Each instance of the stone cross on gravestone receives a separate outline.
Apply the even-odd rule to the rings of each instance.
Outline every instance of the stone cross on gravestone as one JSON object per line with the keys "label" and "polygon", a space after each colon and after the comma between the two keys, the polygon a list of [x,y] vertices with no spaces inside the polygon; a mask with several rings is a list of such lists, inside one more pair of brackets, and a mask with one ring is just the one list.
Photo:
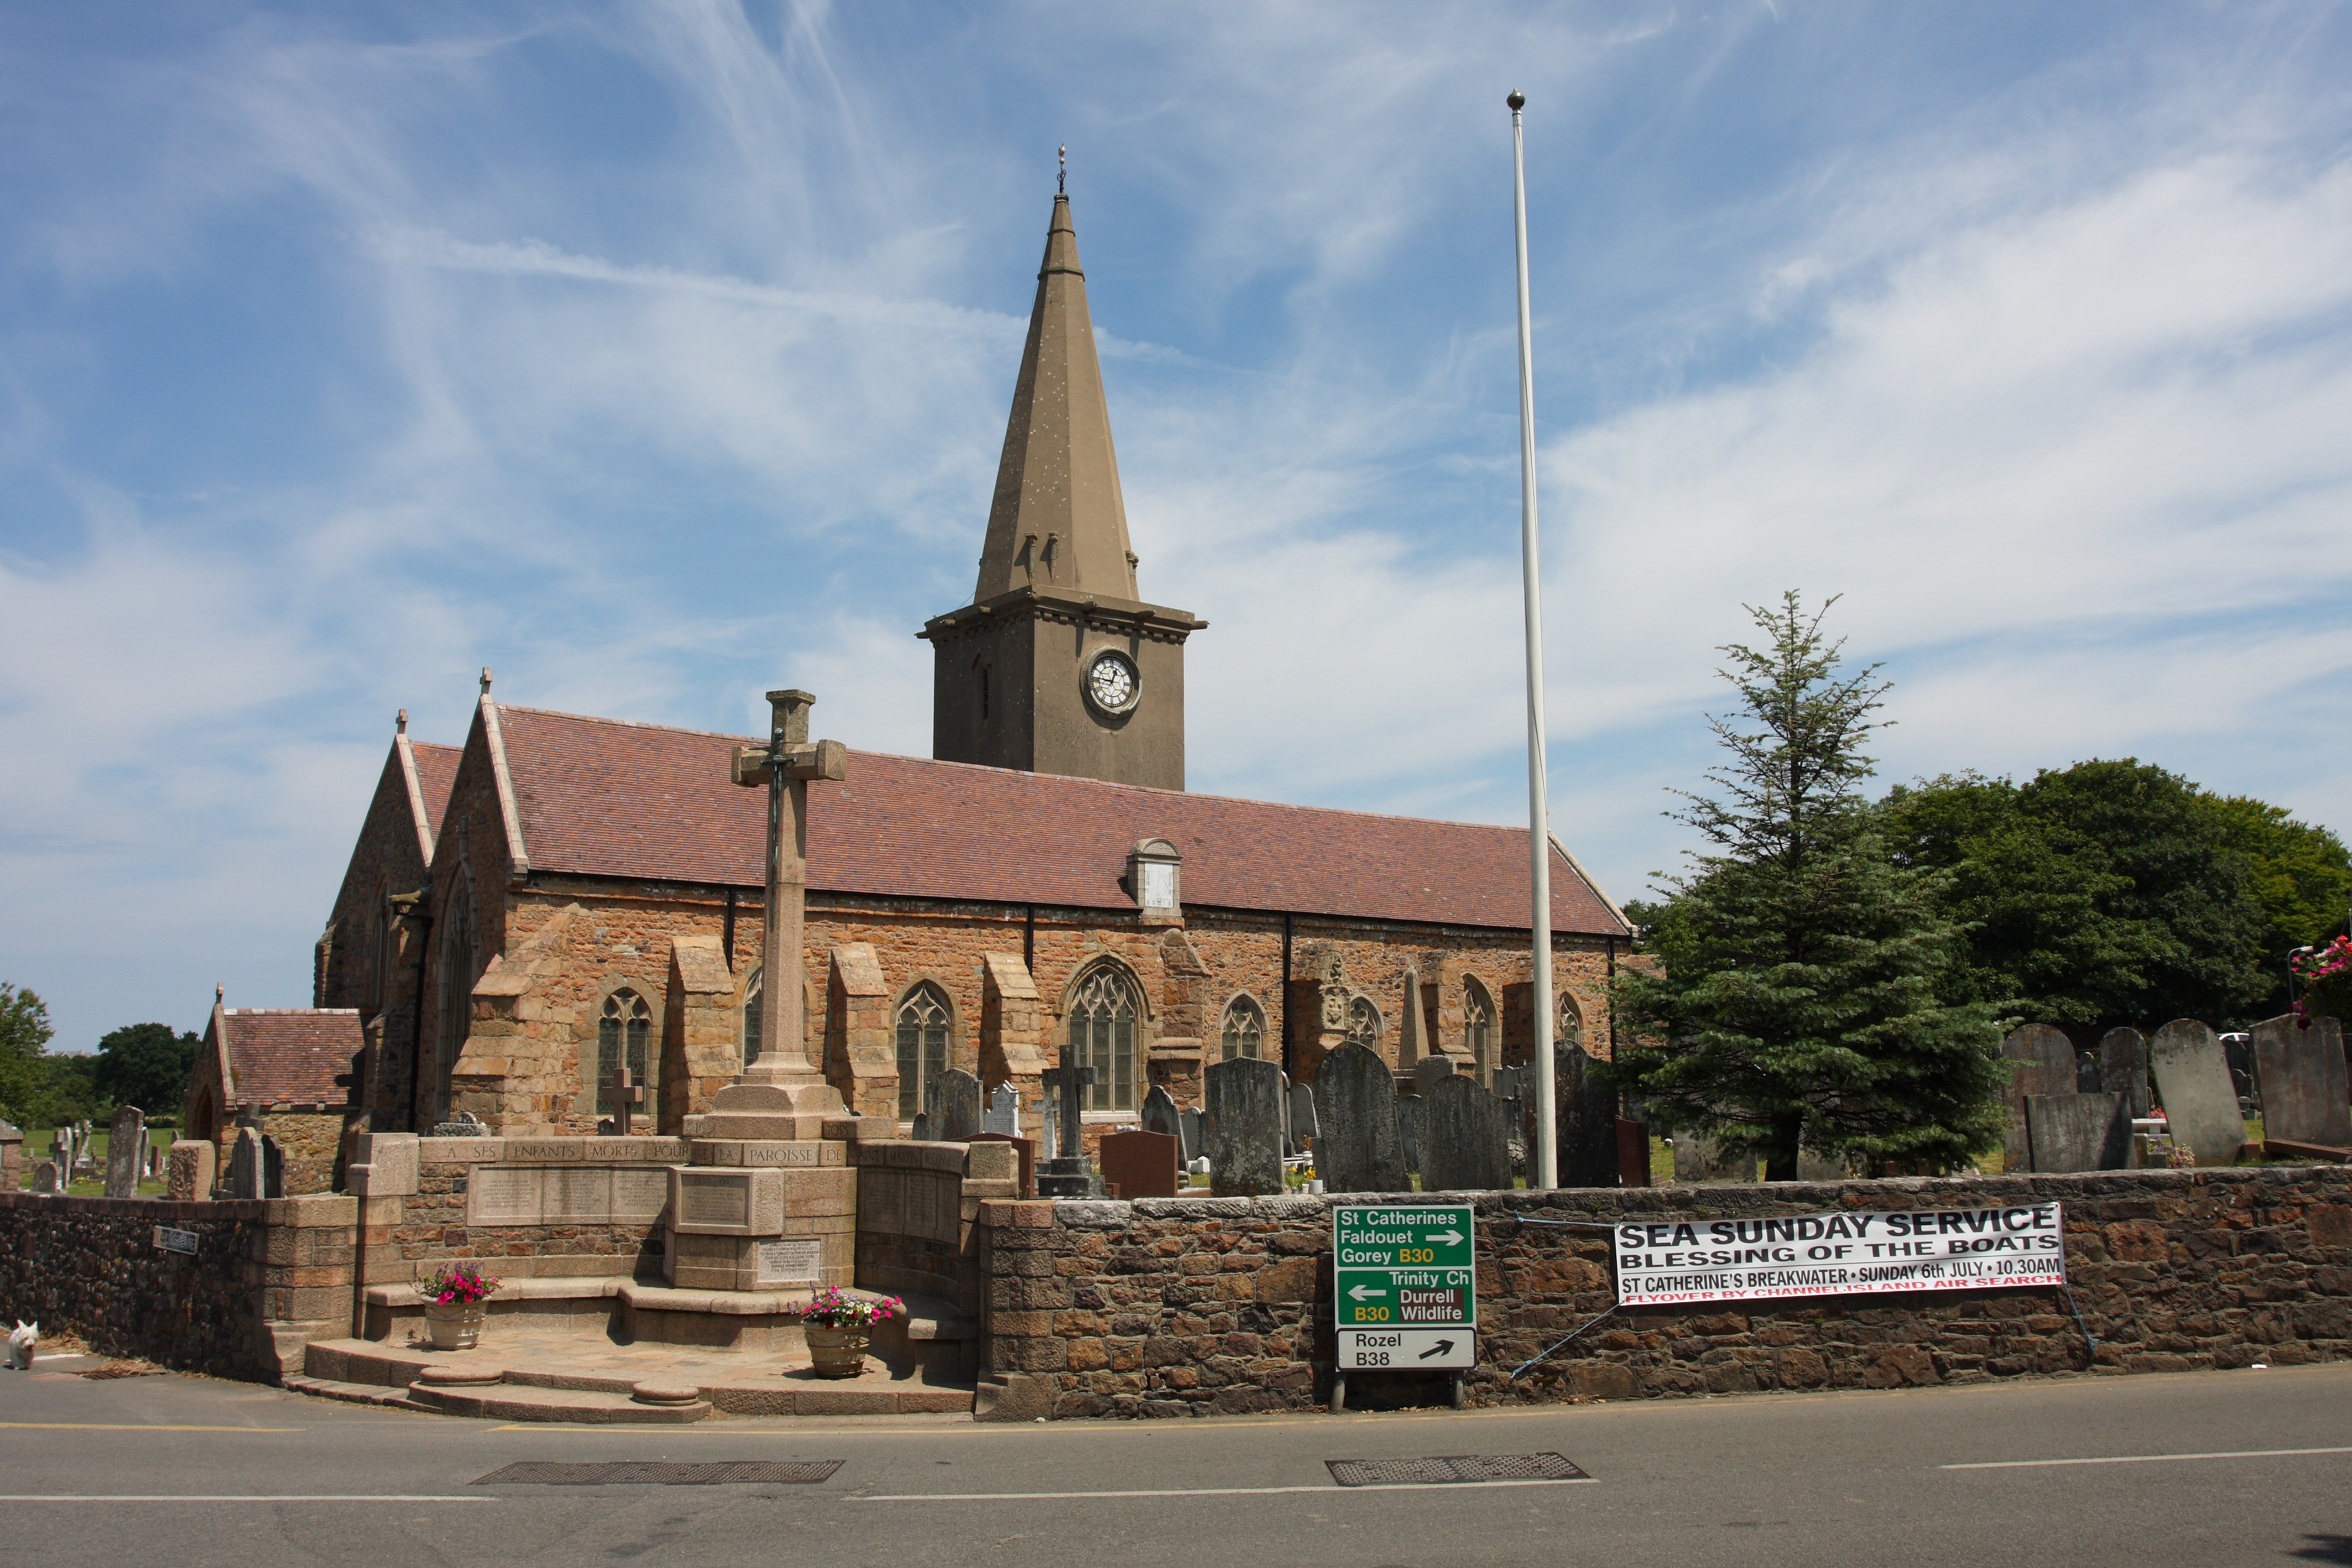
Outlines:
{"label": "stone cross on gravestone", "polygon": [[1097,1081],[1096,1070],[1092,1066],[1070,1065],[1047,1069],[1041,1076],[1045,1084],[1056,1093],[1059,1131],[1059,1158],[1071,1159],[1082,1157],[1082,1120],[1085,1089]]}
{"label": "stone cross on gravestone", "polygon": [[[714,1137],[817,1137],[820,1126],[802,1123],[845,1113],[840,1098],[807,1049],[803,984],[807,836],[807,784],[814,780],[842,781],[845,776],[845,747],[838,741],[808,741],[808,710],[815,700],[809,692],[788,689],[771,691],[772,730],[768,745],[735,749],[730,776],[740,787],[766,786],[769,793],[765,875],[764,974],[758,1052],[740,1079],[713,1098]],[[765,1116],[776,1124],[759,1128],[752,1120]]]}

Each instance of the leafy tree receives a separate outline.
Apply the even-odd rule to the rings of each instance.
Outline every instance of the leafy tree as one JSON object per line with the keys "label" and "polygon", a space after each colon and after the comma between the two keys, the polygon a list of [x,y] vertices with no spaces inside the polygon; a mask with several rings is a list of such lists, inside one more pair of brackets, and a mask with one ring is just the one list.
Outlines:
{"label": "leafy tree", "polygon": [[175,1033],[164,1023],[145,1023],[119,1027],[100,1039],[92,1087],[106,1102],[136,1105],[152,1119],[175,1117],[183,1102],[186,1082],[202,1044],[194,1032]]}
{"label": "leafy tree", "polygon": [[2023,786],[1971,774],[1948,775],[1890,792],[1882,816],[1898,865],[1945,872],[1948,915],[1969,928],[1967,994],[2018,1016],[2073,1027],[2085,1040],[2117,1024],[2149,1027],[2183,1016],[2227,1025],[2272,988],[2263,968],[2265,918],[2250,859],[2232,841],[2244,813],[2227,814],[2187,780],[2132,758],[2042,771]]}
{"label": "leafy tree", "polygon": [[1770,1180],[1793,1179],[1800,1144],[1873,1168],[1948,1168],[1998,1143],[2002,1131],[1996,1010],[1981,998],[1954,998],[1965,934],[1940,909],[1944,874],[1895,864],[1860,787],[1873,769],[1862,748],[1888,688],[1874,666],[1841,679],[1842,647],[1822,634],[1822,609],[1808,616],[1793,591],[1774,609],[1749,608],[1769,646],[1723,647],[1743,711],[1709,720],[1729,759],[1706,775],[1722,798],[1681,792],[1689,805],[1674,815],[1709,841],[1686,876],[1660,879],[1666,898],[1643,942],[1661,965],[1621,973],[1615,994],[1620,1015],[1646,1043],[1621,1049],[1606,1078],[1643,1100],[1656,1121],[1713,1135],[1731,1153],[1761,1153]]}
{"label": "leafy tree", "polygon": [[2289,1004],[2284,971],[2285,955],[2298,947],[2322,944],[2347,927],[2347,909],[2352,907],[2352,857],[2336,833],[2294,819],[2286,809],[2249,797],[2206,795],[2200,800],[2221,822],[2226,842],[2249,863],[2250,889],[2266,921],[2262,954],[2263,972],[2271,987],[2259,1003],[2259,1011],[2274,1016]]}
{"label": "leafy tree", "polygon": [[37,993],[0,981],[0,1116],[22,1126],[32,1124],[45,1084],[43,1059],[47,1043],[53,1037],[46,1007]]}

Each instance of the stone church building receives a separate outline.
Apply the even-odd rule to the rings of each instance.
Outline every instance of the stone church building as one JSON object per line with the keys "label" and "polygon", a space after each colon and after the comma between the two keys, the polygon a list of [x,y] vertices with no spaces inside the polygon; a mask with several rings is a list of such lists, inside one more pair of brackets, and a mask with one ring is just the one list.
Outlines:
{"label": "stone church building", "polygon": [[[1340,1041],[1365,1042],[1406,1072],[1423,1055],[1447,1055],[1483,1078],[1533,1053],[1526,831],[1207,796],[1185,790],[1183,651],[1208,622],[1142,599],[1067,199],[1056,196],[972,600],[920,628],[935,652],[931,758],[849,752],[845,778],[809,784],[806,973],[772,978],[760,970],[766,795],[731,782],[734,749],[758,740],[558,712],[500,702],[485,670],[469,731],[454,749],[410,739],[404,714],[316,955],[314,1007],[357,1010],[362,1032],[352,1113],[375,1131],[424,1130],[467,1113],[500,1133],[682,1131],[740,1070],[768,988],[798,984],[830,1078],[855,1112],[911,1121],[929,1079],[954,1067],[1040,1100],[1040,1073],[1067,1054],[1096,1068],[1088,1128],[1131,1124],[1150,1085],[1195,1104],[1204,1065],[1233,1055],[1275,1058],[1300,1080]],[[1607,1053],[1605,985],[1632,931],[1620,911],[1555,840],[1551,878],[1559,1035]]]}

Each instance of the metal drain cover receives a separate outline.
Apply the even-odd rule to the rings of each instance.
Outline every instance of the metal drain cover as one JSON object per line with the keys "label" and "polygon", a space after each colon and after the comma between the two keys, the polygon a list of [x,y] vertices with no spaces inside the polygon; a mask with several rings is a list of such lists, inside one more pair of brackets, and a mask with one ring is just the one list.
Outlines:
{"label": "metal drain cover", "polygon": [[828,1479],[845,1461],[838,1460],[787,1462],[762,1460],[740,1460],[706,1463],[652,1461],[622,1461],[593,1463],[517,1462],[476,1480],[473,1485],[548,1485],[569,1486],[629,1485],[698,1486],[756,1483],[818,1483]]}
{"label": "metal drain cover", "polygon": [[1441,1457],[1408,1459],[1342,1460],[1326,1461],[1335,1483],[1343,1487],[1430,1485],[1473,1485],[1503,1481],[1580,1481],[1593,1479],[1577,1466],[1555,1452],[1521,1455]]}

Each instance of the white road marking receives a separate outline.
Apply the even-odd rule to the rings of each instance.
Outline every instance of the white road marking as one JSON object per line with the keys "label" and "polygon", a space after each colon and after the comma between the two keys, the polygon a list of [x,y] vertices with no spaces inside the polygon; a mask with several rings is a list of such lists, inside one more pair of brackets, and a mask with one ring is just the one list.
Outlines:
{"label": "white road marking", "polygon": [[1343,1488],[1336,1483],[1296,1486],[947,1494],[845,1494],[843,1500],[856,1502],[909,1501],[920,1502],[1161,1498],[1272,1495],[1312,1493],[1338,1496],[1349,1493],[1405,1489],[1441,1489],[1470,1491],[1495,1488],[1593,1484],[1598,1478],[1586,1477],[1554,1479],[1507,1479],[1476,1482],[1391,1483]]}
{"label": "white road marking", "polygon": [[2266,1450],[2222,1451],[2190,1453],[1946,1464],[1937,1468],[1948,1470],[1962,1470],[2020,1468],[2043,1468],[2090,1465],[2124,1464],[2195,1460],[2330,1455],[2352,1453],[2352,1446]]}

